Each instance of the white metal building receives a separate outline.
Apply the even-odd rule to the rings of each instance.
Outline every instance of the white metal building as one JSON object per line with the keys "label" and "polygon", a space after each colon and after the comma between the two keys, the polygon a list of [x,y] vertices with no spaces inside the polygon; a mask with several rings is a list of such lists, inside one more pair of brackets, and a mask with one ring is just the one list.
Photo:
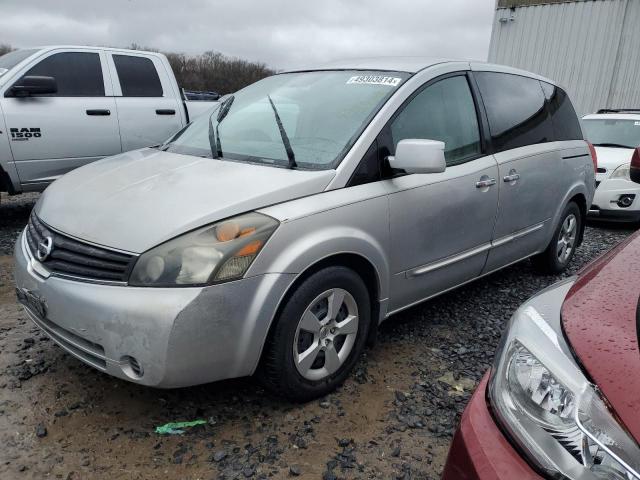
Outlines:
{"label": "white metal building", "polygon": [[535,72],[558,82],[566,88],[579,115],[590,113],[602,108],[640,108],[640,0],[497,0],[489,56],[489,62],[504,64]]}

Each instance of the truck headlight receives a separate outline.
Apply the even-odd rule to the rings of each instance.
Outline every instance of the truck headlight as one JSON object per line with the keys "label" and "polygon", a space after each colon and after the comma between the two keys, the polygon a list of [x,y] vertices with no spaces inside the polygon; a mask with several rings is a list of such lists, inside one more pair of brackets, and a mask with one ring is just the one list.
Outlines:
{"label": "truck headlight", "polygon": [[[640,448],[636,442],[615,419],[597,387],[589,382],[574,359],[562,333],[560,315],[561,305],[553,305],[556,314],[540,313],[531,303],[527,303],[514,314],[497,354],[489,386],[489,402],[499,423],[530,460],[551,478],[633,480],[640,480]],[[538,304],[550,301],[540,296]],[[571,285],[565,282],[564,287],[566,292]]]}
{"label": "truck headlight", "polygon": [[142,254],[135,264],[128,283],[134,286],[191,286],[212,284],[242,278],[268,239],[280,223],[274,219],[258,213],[248,213],[204,227],[180,236],[156,247]]}
{"label": "truck headlight", "polygon": [[630,181],[630,164],[623,164],[614,170],[610,177],[612,179],[624,179]]}

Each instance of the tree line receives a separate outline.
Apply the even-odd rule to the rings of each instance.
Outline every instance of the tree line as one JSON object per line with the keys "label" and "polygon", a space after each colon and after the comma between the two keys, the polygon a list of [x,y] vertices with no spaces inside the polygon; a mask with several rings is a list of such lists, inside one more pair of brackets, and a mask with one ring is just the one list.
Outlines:
{"label": "tree line", "polygon": [[[182,53],[164,52],[170,63],[180,87],[190,90],[200,90],[213,91],[223,94],[234,92],[258,80],[277,73],[264,63],[249,61],[236,57],[228,56],[219,52],[209,51],[201,54],[191,55]],[[0,44],[0,56],[12,50],[12,46],[5,44]],[[158,51],[154,49],[144,48],[134,44],[129,48]]]}

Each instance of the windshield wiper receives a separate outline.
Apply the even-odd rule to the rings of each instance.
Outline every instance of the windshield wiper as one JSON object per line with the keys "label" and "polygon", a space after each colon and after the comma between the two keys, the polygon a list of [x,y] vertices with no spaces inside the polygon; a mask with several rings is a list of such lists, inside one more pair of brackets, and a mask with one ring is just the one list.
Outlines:
{"label": "windshield wiper", "polygon": [[209,119],[209,129],[208,133],[210,146],[211,150],[212,158],[217,159],[222,158],[223,154],[220,139],[218,127],[221,121],[225,118],[229,111],[234,100],[234,96],[232,95],[225,100],[219,107],[216,122],[215,129],[213,123],[212,118],[216,111],[213,111]]}
{"label": "windshield wiper", "polygon": [[291,146],[290,141],[281,120],[275,105],[269,94],[267,97],[270,103],[273,110],[283,144],[286,151],[289,163],[289,168],[296,168],[297,164],[295,160],[295,155]]}
{"label": "windshield wiper", "polygon": [[633,149],[634,147],[626,145],[615,143],[597,143],[592,145],[596,146],[605,147],[622,148],[629,149]]}
{"label": "windshield wiper", "polygon": [[222,152],[219,140],[217,137],[216,131],[214,128],[212,118],[215,112],[210,115],[209,121],[209,125],[208,134],[211,153],[213,159],[218,159],[222,157]]}

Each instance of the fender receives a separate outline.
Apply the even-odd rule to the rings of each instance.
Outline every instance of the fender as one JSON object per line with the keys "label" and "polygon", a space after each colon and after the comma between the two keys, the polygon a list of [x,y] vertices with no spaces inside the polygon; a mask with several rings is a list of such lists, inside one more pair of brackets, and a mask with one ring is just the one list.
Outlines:
{"label": "fender", "polygon": [[17,170],[14,163],[8,137],[9,133],[9,129],[6,128],[1,102],[0,103],[0,191],[6,191],[13,195],[21,192],[21,185]]}
{"label": "fender", "polygon": [[284,221],[276,231],[247,273],[247,276],[271,273],[284,273],[300,275],[319,262],[333,256],[341,254],[356,254],[372,264],[378,278],[379,301],[387,299],[389,292],[390,267],[388,262],[389,234],[389,219],[388,200],[386,196],[381,196],[300,218]]}

